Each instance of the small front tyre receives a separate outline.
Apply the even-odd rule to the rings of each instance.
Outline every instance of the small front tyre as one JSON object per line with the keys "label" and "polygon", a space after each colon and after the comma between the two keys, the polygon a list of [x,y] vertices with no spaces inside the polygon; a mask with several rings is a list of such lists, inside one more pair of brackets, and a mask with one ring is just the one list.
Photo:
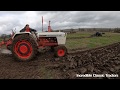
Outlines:
{"label": "small front tyre", "polygon": [[64,46],[61,45],[59,46],[54,47],[54,52],[56,57],[64,57],[67,53],[67,48]]}

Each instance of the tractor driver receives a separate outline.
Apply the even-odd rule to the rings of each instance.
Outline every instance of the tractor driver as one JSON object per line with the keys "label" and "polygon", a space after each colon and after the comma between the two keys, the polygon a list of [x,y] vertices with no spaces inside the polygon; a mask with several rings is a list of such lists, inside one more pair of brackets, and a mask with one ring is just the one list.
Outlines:
{"label": "tractor driver", "polygon": [[24,28],[19,31],[22,32],[33,32],[31,31],[36,32],[37,32],[37,30],[30,28],[28,24],[26,24]]}

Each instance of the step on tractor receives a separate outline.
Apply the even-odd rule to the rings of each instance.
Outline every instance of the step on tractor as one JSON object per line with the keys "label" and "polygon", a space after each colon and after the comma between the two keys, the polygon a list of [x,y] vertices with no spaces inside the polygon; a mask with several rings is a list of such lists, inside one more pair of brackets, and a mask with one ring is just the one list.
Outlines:
{"label": "step on tractor", "polygon": [[67,48],[65,46],[67,33],[63,32],[55,32],[51,31],[51,27],[49,23],[48,30],[47,32],[27,32],[27,29],[25,32],[21,32],[17,33],[14,31],[13,30],[11,36],[7,41],[3,40],[0,44],[0,48],[2,45],[6,45],[6,48],[11,51],[14,58],[19,61],[29,61],[34,59],[35,56],[36,58],[38,51],[38,49],[48,47],[50,47],[53,51],[55,57],[64,57],[67,53]]}

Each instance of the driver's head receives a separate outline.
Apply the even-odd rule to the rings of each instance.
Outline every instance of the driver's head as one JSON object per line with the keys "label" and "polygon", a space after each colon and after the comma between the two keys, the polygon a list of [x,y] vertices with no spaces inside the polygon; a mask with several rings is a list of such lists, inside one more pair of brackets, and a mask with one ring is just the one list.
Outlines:
{"label": "driver's head", "polygon": [[29,24],[26,24],[25,28],[27,28],[25,29],[29,28]]}

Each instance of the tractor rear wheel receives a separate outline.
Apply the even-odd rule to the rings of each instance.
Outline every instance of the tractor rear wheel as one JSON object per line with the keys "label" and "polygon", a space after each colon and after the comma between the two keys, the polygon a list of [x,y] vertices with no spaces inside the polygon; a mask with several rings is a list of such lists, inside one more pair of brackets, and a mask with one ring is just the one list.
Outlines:
{"label": "tractor rear wheel", "polygon": [[20,61],[28,61],[32,59],[36,56],[37,52],[37,46],[34,40],[31,36],[27,35],[20,35],[16,37],[15,37],[12,44],[12,50],[11,48],[12,53],[15,58],[16,59]]}
{"label": "tractor rear wheel", "polygon": [[54,47],[55,56],[58,57],[64,57],[67,53],[67,48],[64,46],[61,45],[59,46]]}

